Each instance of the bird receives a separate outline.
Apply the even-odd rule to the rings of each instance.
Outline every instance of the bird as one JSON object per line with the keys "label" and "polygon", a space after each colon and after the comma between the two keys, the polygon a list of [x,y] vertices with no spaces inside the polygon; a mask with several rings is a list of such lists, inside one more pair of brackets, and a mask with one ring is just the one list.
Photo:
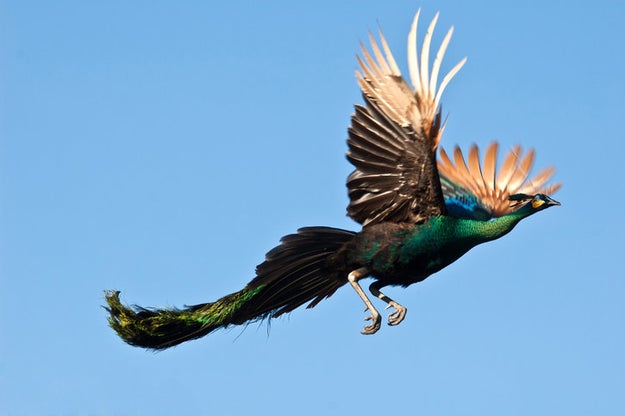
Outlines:
{"label": "bird", "polygon": [[497,141],[488,145],[482,159],[478,146],[472,145],[465,155],[458,145],[449,154],[439,145],[447,120],[442,118],[441,96],[445,88],[466,62],[465,57],[437,83],[443,58],[453,33],[453,26],[446,34],[430,66],[430,48],[439,13],[435,15],[428,26],[420,50],[416,44],[420,8],[414,18],[408,34],[408,79],[402,75],[381,29],[377,38],[369,31],[369,49],[361,42],[356,77],[365,103],[355,105],[347,135],[347,159],[355,167],[346,182],[349,199],[347,215],[362,226],[359,232],[323,226],[305,227],[283,237],[256,268],[256,276],[242,289],[212,302],[177,308],[151,308],[122,304],[117,290],[104,291],[109,325],[127,344],[152,350],[161,350],[202,337],[219,329],[276,318],[306,304],[310,309],[348,283],[364,303],[367,313],[363,334],[372,335],[381,328],[382,316],[361,285],[361,279],[370,278],[369,293],[389,308],[388,324],[395,327],[405,319],[407,308],[381,292],[387,286],[407,286],[420,282],[454,262],[474,247],[506,235],[522,220],[559,203],[551,197],[563,184],[550,182],[556,170],[549,166],[530,178],[535,156],[534,149],[524,152],[521,146],[514,146],[499,162]]}

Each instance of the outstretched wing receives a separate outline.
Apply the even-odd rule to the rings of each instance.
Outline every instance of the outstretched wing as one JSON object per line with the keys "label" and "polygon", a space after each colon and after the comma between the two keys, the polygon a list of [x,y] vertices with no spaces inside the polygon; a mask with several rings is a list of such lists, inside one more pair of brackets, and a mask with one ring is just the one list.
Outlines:
{"label": "outstretched wing", "polygon": [[[478,146],[474,145],[470,148],[467,163],[459,147],[455,147],[452,161],[442,147],[440,151],[440,159],[437,163],[447,207],[455,203],[466,212],[458,211],[455,216],[459,216],[476,219],[487,219],[491,217],[499,217],[513,212],[519,205],[510,200],[510,196],[517,194],[534,195],[538,193],[549,195],[553,194],[561,187],[561,183],[547,184],[555,172],[554,167],[549,167],[541,171],[530,180],[530,174],[536,153],[531,148],[524,156],[520,146],[515,146],[506,156],[497,171],[497,159],[498,143],[494,142],[487,148],[483,161],[480,162]],[[489,215],[484,218],[484,210]],[[475,201],[471,200],[471,196],[475,196]]]}
{"label": "outstretched wing", "polygon": [[383,35],[380,30],[381,49],[371,34],[370,39],[373,57],[362,44],[362,58],[358,57],[360,69],[356,74],[365,102],[365,106],[356,106],[349,132],[347,157],[356,168],[347,181],[350,202],[347,215],[366,226],[384,221],[401,222],[420,222],[431,216],[445,214],[445,206],[436,165],[436,150],[444,127],[441,122],[440,99],[444,88],[465,62],[466,57],[448,73],[437,88],[437,81],[442,59],[453,32],[453,27],[446,35],[435,57],[429,75],[429,52],[432,34],[438,18],[438,13],[428,27],[419,59],[416,36],[419,12],[417,12],[408,37],[408,60],[410,77],[414,90],[404,80]]}

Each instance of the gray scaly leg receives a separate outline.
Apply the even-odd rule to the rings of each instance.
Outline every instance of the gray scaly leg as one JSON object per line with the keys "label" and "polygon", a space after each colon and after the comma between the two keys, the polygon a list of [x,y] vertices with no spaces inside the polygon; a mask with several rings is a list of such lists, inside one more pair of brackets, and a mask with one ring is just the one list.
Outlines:
{"label": "gray scaly leg", "polygon": [[363,267],[349,273],[348,280],[350,284],[365,304],[371,315],[364,319],[367,321],[373,321],[370,325],[365,326],[363,331],[361,333],[366,335],[373,334],[379,330],[381,325],[381,318],[380,314],[373,305],[363,290],[357,282],[368,275],[368,270]]}
{"label": "gray scaly leg", "polygon": [[376,281],[370,285],[369,289],[372,294],[387,303],[388,305],[385,309],[393,308],[396,310],[390,314],[388,320],[388,324],[392,326],[398,325],[405,317],[407,310],[407,308],[401,305],[390,298],[384,294],[380,290],[380,283]]}

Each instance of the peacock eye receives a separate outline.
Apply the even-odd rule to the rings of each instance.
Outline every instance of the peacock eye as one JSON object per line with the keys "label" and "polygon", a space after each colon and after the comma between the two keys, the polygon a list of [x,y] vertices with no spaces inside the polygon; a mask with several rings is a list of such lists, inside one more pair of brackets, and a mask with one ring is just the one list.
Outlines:
{"label": "peacock eye", "polygon": [[537,195],[533,198],[532,203],[532,207],[535,209],[539,208],[541,206],[545,203],[544,199],[539,195]]}

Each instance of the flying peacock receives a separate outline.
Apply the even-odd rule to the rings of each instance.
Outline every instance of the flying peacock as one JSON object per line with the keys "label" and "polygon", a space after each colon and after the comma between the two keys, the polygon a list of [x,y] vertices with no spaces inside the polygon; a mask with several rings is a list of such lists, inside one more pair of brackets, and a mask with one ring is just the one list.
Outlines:
{"label": "flying peacock", "polygon": [[430,45],[438,14],[429,24],[419,53],[417,46],[418,11],[408,34],[408,62],[411,87],[402,75],[381,30],[378,41],[369,33],[370,50],[361,44],[362,55],[358,57],[359,70],[356,74],[365,105],[356,105],[349,129],[347,159],[356,167],[347,180],[349,198],[348,215],[363,226],[360,233],[329,227],[306,227],[282,238],[279,245],[268,252],[265,261],[256,267],[256,277],[243,288],[214,302],[185,307],[160,309],[124,306],[120,301],[118,291],[106,291],[110,325],[124,341],[131,345],[157,350],[163,349],[204,336],[218,329],[281,316],[307,303],[312,308],[347,283],[357,292],[369,313],[363,334],[374,334],[381,326],[382,317],[359,283],[364,278],[374,279],[369,288],[370,293],[393,309],[388,318],[388,325],[397,325],[404,319],[407,309],[384,294],[382,288],[389,285],[406,287],[421,281],[455,261],[476,245],[502,237],[513,229],[521,219],[560,203],[549,197],[560,188],[560,183],[548,185],[555,169],[548,168],[529,179],[535,155],[534,150],[524,153],[519,146],[512,148],[501,163],[497,162],[498,143],[490,144],[481,160],[477,146],[471,146],[466,158],[457,146],[451,158],[441,147],[437,161],[437,151],[445,125],[441,116],[440,100],[444,89],[467,60],[462,60],[437,84],[442,59],[453,33],[453,26],[447,33],[430,67]]}

